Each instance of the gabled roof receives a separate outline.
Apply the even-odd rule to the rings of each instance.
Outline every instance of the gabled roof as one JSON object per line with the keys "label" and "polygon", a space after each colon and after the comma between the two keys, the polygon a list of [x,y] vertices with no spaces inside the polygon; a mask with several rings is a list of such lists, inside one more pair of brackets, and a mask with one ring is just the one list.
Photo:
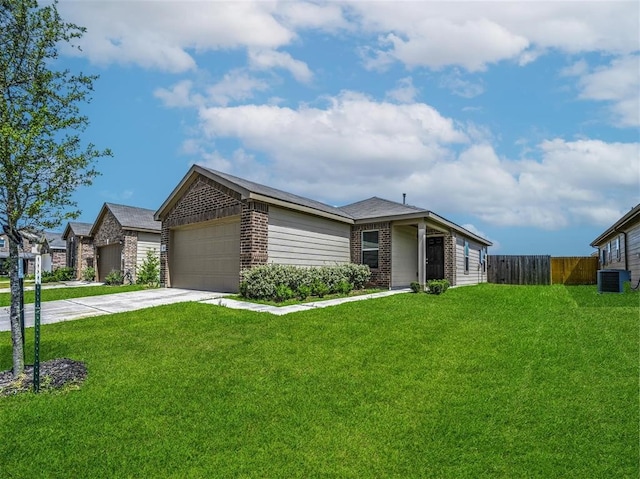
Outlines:
{"label": "gabled roof", "polygon": [[614,235],[632,225],[636,223],[640,222],[640,203],[634,207],[627,213],[624,215],[615,223],[590,243],[590,246],[595,247],[609,236]]}
{"label": "gabled roof", "polygon": [[441,217],[430,211],[415,206],[403,204],[376,197],[365,200],[341,207],[335,207],[307,198],[289,193],[225,173],[197,165],[193,165],[155,214],[154,219],[161,221],[176,203],[186,192],[192,183],[201,175],[214,181],[238,193],[242,200],[254,200],[340,221],[351,224],[368,220],[375,221],[394,221],[408,219],[428,219],[442,226],[460,232],[484,245],[491,246],[491,242]]}
{"label": "gabled roof", "polygon": [[392,201],[377,197],[371,197],[371,198],[340,207],[340,209],[344,211],[355,219],[361,220],[363,219],[395,216],[402,215],[414,215],[419,212],[426,213],[427,211],[421,208]]}
{"label": "gabled roof", "polygon": [[104,203],[96,220],[93,224],[89,234],[93,236],[107,211],[110,211],[123,229],[137,231],[159,233],[161,232],[161,223],[154,220],[154,211],[149,209],[110,203]]}
{"label": "gabled roof", "polygon": [[66,242],[62,238],[62,233],[46,231],[44,235],[50,248],[53,249],[66,249]]}
{"label": "gabled roof", "polygon": [[90,236],[90,231],[92,227],[92,223],[76,222],[69,222],[66,227],[62,235],[62,239],[65,240],[68,238],[69,234],[73,233],[74,235],[79,237],[86,236]]}
{"label": "gabled roof", "polygon": [[340,207],[352,216],[356,223],[362,223],[368,221],[395,221],[409,219],[421,219],[430,220],[434,223],[456,231],[484,245],[491,246],[492,242],[428,210],[411,205],[396,202],[377,197],[373,197],[365,200]]}
{"label": "gabled roof", "polygon": [[200,166],[201,165],[193,165],[180,183],[173,191],[155,214],[156,220],[161,220],[199,175],[203,176],[219,183],[241,195],[242,200],[258,200],[266,203],[289,208],[332,218],[341,221],[352,223],[350,215],[341,209],[307,198],[289,193],[225,173]]}

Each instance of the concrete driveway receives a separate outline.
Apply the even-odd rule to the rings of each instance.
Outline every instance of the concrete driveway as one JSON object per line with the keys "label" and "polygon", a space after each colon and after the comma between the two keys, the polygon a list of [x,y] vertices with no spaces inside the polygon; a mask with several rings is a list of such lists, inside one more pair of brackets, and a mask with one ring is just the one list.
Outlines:
{"label": "concrete driveway", "polygon": [[[227,294],[221,293],[170,288],[157,288],[133,292],[129,292],[45,302],[41,303],[41,324],[48,324],[107,314],[136,310],[156,306],[182,302],[215,300]],[[0,331],[10,331],[9,307],[1,307],[0,312]],[[32,327],[34,323],[34,304],[26,304],[25,309],[25,327]]]}

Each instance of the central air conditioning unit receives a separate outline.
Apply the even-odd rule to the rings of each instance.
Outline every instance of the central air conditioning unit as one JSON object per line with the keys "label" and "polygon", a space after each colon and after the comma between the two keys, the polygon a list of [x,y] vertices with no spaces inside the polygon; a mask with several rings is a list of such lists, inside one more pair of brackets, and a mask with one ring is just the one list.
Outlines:
{"label": "central air conditioning unit", "polygon": [[615,269],[611,269],[607,270],[597,270],[597,283],[598,293],[610,292],[617,293],[623,293],[624,291],[623,286],[625,282],[631,282],[631,272],[627,270]]}

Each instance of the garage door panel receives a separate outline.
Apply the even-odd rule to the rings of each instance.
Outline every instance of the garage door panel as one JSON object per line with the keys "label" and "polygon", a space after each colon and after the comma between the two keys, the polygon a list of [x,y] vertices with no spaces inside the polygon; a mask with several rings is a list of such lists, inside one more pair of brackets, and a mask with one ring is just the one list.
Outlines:
{"label": "garage door panel", "polygon": [[192,289],[232,292],[238,292],[240,265],[240,223],[239,218],[232,221],[212,223],[196,228],[178,229],[172,231],[170,254],[170,267],[171,283],[173,287]]}
{"label": "garage door panel", "polygon": [[120,272],[121,268],[121,260],[122,246],[117,244],[103,246],[98,248],[98,265],[99,281],[103,282],[108,274],[115,270]]}

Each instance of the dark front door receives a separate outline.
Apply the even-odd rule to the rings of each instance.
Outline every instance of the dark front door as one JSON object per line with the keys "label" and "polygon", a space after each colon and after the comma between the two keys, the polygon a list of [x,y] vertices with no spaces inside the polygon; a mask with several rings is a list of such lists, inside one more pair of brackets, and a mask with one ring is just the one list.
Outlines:
{"label": "dark front door", "polygon": [[435,279],[444,279],[444,246],[443,237],[427,237],[427,247],[426,256],[427,260],[426,275],[426,280]]}

